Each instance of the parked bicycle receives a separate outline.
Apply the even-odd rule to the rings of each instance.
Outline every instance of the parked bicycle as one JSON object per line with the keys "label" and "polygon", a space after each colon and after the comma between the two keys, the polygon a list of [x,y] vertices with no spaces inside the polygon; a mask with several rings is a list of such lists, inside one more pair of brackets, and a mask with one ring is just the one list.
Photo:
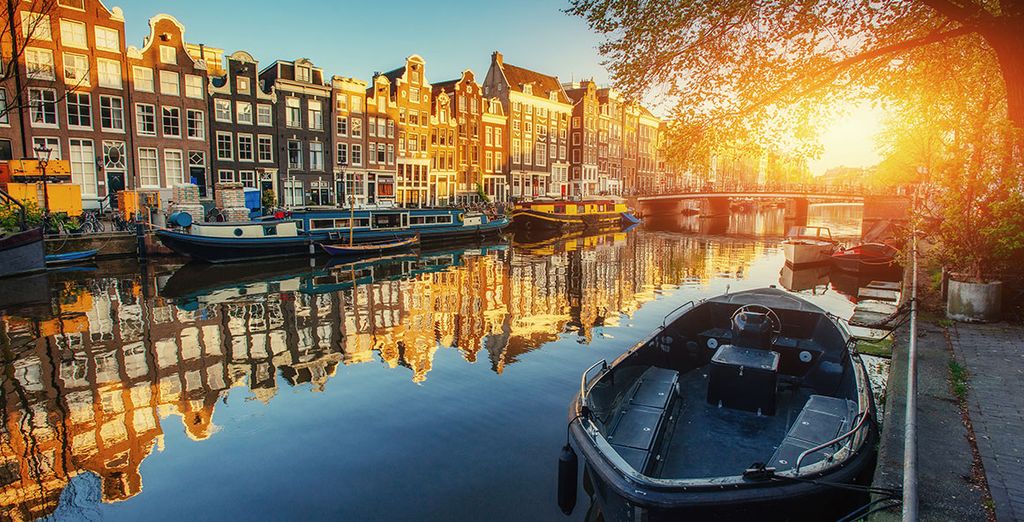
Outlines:
{"label": "parked bicycle", "polygon": [[79,219],[79,229],[82,234],[91,234],[105,231],[105,227],[99,216],[99,212],[95,210],[84,210]]}

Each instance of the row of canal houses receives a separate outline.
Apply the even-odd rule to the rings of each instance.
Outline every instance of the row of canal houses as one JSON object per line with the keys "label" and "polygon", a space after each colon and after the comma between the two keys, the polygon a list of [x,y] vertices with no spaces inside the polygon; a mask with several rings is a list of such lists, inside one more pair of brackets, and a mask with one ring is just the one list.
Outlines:
{"label": "row of canal houses", "polygon": [[149,20],[150,31],[141,48],[126,45],[124,12],[95,0],[33,0],[14,3],[17,52],[9,38],[3,42],[5,63],[18,62],[13,74],[3,75],[0,127],[0,160],[36,157],[40,148],[51,150],[50,158],[69,160],[73,183],[80,185],[85,207],[96,206],[106,195],[125,189],[169,191],[176,183],[196,183],[203,198],[211,198],[217,183],[234,182],[272,192],[282,205],[387,204],[418,206],[513,200],[543,196],[587,195],[648,190],[665,181],[664,163],[658,161],[659,120],[644,108],[591,81],[563,84],[556,77],[509,64],[495,51],[483,82],[469,69],[451,81],[429,82],[424,58],[413,54],[398,68],[373,75],[370,80],[328,75],[307,58],[262,64],[243,50],[226,56],[222,49],[187,43],[183,24],[163,13]]}

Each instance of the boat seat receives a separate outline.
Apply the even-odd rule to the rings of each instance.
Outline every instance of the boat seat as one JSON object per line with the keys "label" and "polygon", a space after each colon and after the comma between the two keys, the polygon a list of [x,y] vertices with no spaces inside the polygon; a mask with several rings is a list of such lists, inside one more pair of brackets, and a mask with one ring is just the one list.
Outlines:
{"label": "boat seat", "polygon": [[658,457],[654,452],[663,427],[668,419],[677,393],[678,372],[666,368],[650,367],[638,378],[636,383],[628,390],[608,431],[606,438],[612,446],[627,463],[640,473],[645,473]]}
{"label": "boat seat", "polygon": [[779,335],[774,338],[772,344],[772,350],[778,352],[781,358],[779,370],[781,374],[801,376],[805,374],[819,358],[824,350],[820,344],[810,339],[798,339]]}
{"label": "boat seat", "polygon": [[[811,395],[767,465],[781,471],[793,469],[800,454],[805,451],[835,438],[851,429],[858,410],[856,402],[844,399],[819,395]],[[826,459],[834,452],[834,448],[827,448],[806,456],[801,464],[802,468]],[[842,445],[845,441],[841,441],[837,447]]]}

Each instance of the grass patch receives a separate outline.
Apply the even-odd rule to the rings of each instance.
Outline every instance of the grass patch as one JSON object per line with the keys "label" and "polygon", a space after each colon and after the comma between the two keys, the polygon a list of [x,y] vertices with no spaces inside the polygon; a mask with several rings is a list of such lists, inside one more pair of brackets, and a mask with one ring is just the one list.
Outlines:
{"label": "grass patch", "polygon": [[947,329],[953,326],[953,324],[954,324],[952,320],[947,318],[943,318],[936,321],[937,325],[943,328],[947,328]]}
{"label": "grass patch", "polygon": [[859,339],[857,342],[857,352],[861,354],[887,358],[891,358],[892,354],[893,340],[889,337],[878,340],[873,340]]}
{"label": "grass patch", "polygon": [[968,389],[968,382],[967,384],[968,373],[966,369],[956,361],[951,359],[948,364],[952,390],[955,395],[961,402],[965,401]]}

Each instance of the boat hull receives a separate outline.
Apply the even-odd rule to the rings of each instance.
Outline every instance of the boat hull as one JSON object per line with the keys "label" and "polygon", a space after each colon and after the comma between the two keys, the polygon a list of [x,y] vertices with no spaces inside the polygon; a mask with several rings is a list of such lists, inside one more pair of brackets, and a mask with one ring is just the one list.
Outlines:
{"label": "boat hull", "polygon": [[[167,247],[179,254],[212,263],[220,263],[299,256],[315,256],[318,252],[315,243],[334,241],[328,234],[302,234],[290,237],[231,238],[202,236],[171,230],[158,230],[155,235]],[[475,240],[496,236],[507,226],[507,221],[493,221],[481,225],[454,227],[434,231],[414,230],[400,230],[375,233],[359,233],[359,240],[364,241],[413,237],[419,233],[421,244],[448,244],[460,241]]]}
{"label": "boat hull", "polygon": [[45,269],[45,248],[42,229],[36,228],[12,234],[0,239],[0,257],[3,261],[0,265],[0,278],[17,275],[37,272]]}
{"label": "boat hull", "polygon": [[334,256],[360,257],[392,252],[398,252],[412,249],[416,247],[418,243],[418,238],[413,237],[404,240],[396,241],[367,244],[355,244],[351,245],[343,244],[336,245],[324,244],[320,244],[321,248],[329,255]]}
{"label": "boat hull", "polygon": [[784,242],[783,245],[786,263],[793,266],[802,265],[808,265],[829,262],[835,248],[834,244],[821,242]]}
{"label": "boat hull", "polygon": [[529,209],[516,209],[512,214],[512,220],[517,228],[528,230],[545,230],[558,231],[577,230],[610,226],[621,223],[623,218],[621,213],[617,212],[597,213],[578,215],[569,215],[541,212]]}

